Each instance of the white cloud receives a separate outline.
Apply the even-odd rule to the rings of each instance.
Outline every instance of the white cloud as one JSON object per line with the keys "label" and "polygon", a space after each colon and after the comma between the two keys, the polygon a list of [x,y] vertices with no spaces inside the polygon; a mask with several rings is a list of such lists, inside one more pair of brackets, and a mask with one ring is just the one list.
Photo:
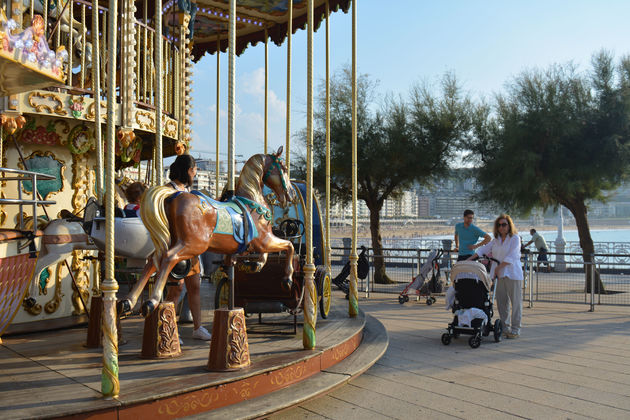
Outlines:
{"label": "white cloud", "polygon": [[[245,73],[241,78],[242,93],[254,96],[260,105],[264,103],[264,90],[265,84],[264,75],[264,68],[260,67],[248,73]],[[275,119],[284,118],[286,111],[286,101],[279,98],[275,91],[269,89],[268,94],[268,102],[270,119]]]}

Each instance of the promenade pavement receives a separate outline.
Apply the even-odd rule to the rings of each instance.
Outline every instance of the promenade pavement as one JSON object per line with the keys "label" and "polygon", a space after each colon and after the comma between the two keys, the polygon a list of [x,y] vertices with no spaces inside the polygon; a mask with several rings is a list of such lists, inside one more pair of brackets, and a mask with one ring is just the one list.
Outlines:
{"label": "promenade pavement", "polygon": [[273,420],[298,419],[377,419],[386,418],[415,419],[500,419],[517,418],[550,419],[630,419],[630,306],[596,306],[593,313],[583,304],[537,303],[531,308],[524,305],[521,338],[496,342],[488,336],[477,350],[469,347],[467,335],[456,339],[448,346],[441,345],[440,338],[451,318],[451,313],[444,310],[444,299],[440,297],[435,305],[427,306],[423,299],[400,305],[393,294],[372,294],[369,299],[360,299],[361,308],[384,323],[389,335],[389,346],[384,356],[364,374],[328,394],[268,417]]}

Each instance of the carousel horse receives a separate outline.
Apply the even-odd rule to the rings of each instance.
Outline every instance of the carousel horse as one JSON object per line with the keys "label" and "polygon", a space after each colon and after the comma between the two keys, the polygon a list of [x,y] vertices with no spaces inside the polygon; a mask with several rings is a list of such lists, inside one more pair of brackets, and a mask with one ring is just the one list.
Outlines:
{"label": "carousel horse", "polygon": [[160,302],[167,279],[175,266],[182,261],[189,260],[207,251],[228,255],[225,262],[231,263],[230,255],[241,254],[247,251],[261,254],[259,258],[263,265],[269,252],[285,251],[287,256],[283,286],[290,288],[293,270],[292,263],[294,251],[292,242],[276,237],[272,232],[272,216],[262,192],[263,185],[267,185],[276,195],[281,206],[284,207],[295,199],[295,193],[288,178],[284,164],[280,158],[283,149],[281,146],[275,154],[258,154],[251,157],[243,167],[230,202],[218,202],[196,191],[191,193],[174,190],[167,186],[153,187],[144,194],[140,207],[141,216],[151,235],[155,248],[154,256],[146,265],[140,279],[126,298],[118,302],[118,314],[123,315],[131,311],[150,277],[157,271],[157,276],[152,296],[142,304],[142,314],[146,317],[151,314]]}

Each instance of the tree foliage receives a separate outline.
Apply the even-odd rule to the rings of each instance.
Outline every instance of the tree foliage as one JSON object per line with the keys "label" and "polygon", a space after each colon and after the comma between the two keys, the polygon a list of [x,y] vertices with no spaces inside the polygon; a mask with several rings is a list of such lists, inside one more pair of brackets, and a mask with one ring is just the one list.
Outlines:
{"label": "tree foliage", "polygon": [[497,202],[503,208],[526,213],[535,207],[550,207],[565,206],[575,218],[585,260],[590,262],[594,248],[588,225],[587,204],[589,200],[606,200],[606,192],[616,187],[626,177],[630,153],[630,59],[624,57],[616,66],[611,55],[603,50],[592,57],[592,72],[583,75],[571,64],[552,66],[548,69],[527,71],[514,78],[507,86],[507,94],[497,96],[495,106],[480,107],[474,119],[475,138],[470,147],[480,167],[477,176],[482,188],[479,199]]}
{"label": "tree foliage", "polygon": [[[390,96],[378,108],[376,93],[377,82],[363,74],[358,77],[357,103],[358,185],[358,199],[365,201],[370,213],[370,228],[374,255],[382,255],[382,243],[380,231],[380,212],[386,199],[395,197],[411,187],[415,183],[424,183],[446,172],[455,152],[455,146],[469,133],[471,101],[462,94],[454,76],[448,73],[442,78],[439,95],[435,95],[428,86],[412,86],[408,100]],[[352,187],[351,181],[352,97],[351,71],[348,67],[332,75],[330,88],[331,186],[333,200],[350,203]],[[321,87],[318,99],[314,135],[314,182],[319,191],[325,191],[326,156],[325,97],[325,87]],[[375,277],[377,281],[388,282],[382,259],[375,258]],[[305,167],[303,159],[298,165],[303,173]]]}

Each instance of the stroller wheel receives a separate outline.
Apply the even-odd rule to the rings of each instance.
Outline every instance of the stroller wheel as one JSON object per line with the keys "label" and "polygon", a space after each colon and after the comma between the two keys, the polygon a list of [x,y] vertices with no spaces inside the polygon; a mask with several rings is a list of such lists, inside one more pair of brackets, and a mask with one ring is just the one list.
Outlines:
{"label": "stroller wheel", "polygon": [[404,298],[405,302],[409,302],[409,297],[408,295],[404,295]]}
{"label": "stroller wheel", "polygon": [[499,319],[497,319],[494,324],[494,329],[493,327],[494,333],[494,338],[495,342],[500,342],[502,338],[502,325]]}
{"label": "stroller wheel", "polygon": [[398,298],[398,300],[401,305],[405,303],[405,296],[401,295]]}
{"label": "stroller wheel", "polygon": [[435,303],[436,302],[436,298],[435,297],[431,297],[432,302]]}
{"label": "stroller wheel", "polygon": [[429,307],[430,306],[434,303],[433,302],[432,298],[427,298],[426,303]]}
{"label": "stroller wheel", "polygon": [[441,341],[443,345],[449,345],[451,341],[451,337],[450,334],[446,333],[444,333],[441,337]]}
{"label": "stroller wheel", "polygon": [[469,340],[469,344],[471,348],[477,348],[480,346],[481,342],[481,338],[479,334],[474,334],[476,335],[471,336]]}

